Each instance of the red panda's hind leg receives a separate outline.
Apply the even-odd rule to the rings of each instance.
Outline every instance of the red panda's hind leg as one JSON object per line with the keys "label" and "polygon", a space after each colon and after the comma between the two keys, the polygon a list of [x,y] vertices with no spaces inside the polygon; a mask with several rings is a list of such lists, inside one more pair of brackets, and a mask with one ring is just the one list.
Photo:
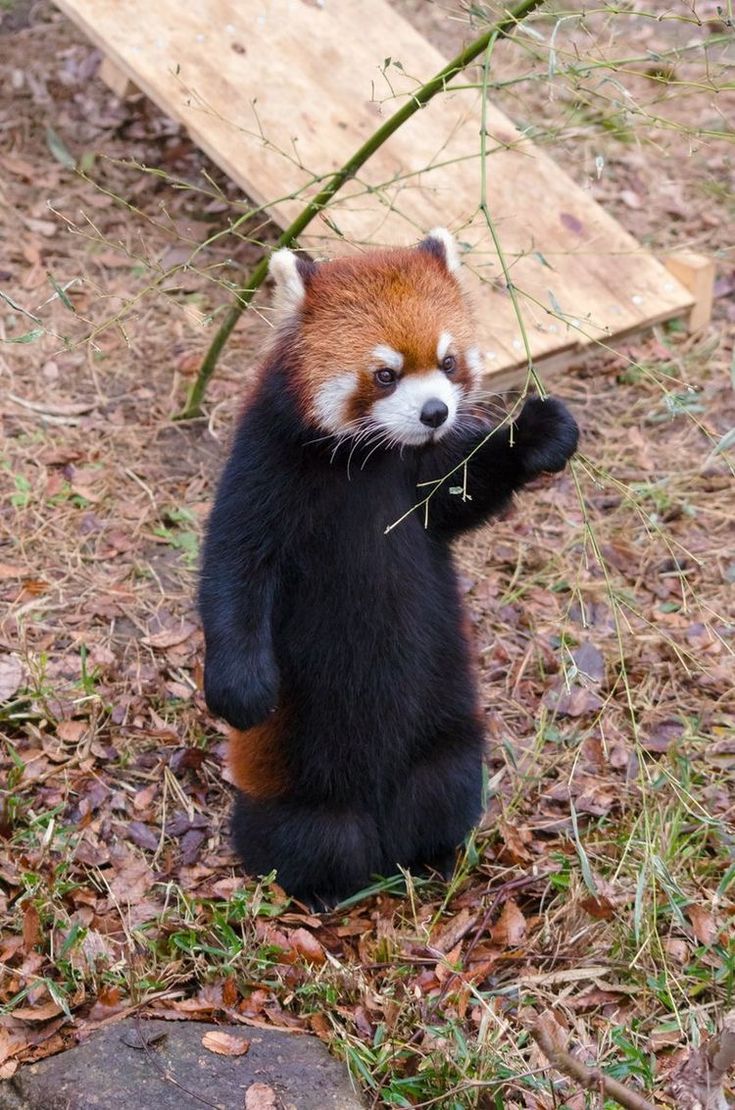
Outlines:
{"label": "red panda's hind leg", "polygon": [[451,876],[458,849],[472,828],[481,818],[483,737],[480,723],[471,717],[464,721],[459,721],[437,733],[433,744],[425,757],[409,768],[386,821],[386,835],[390,848],[388,870],[392,872],[398,863],[416,873],[428,869],[446,877]]}
{"label": "red panda's hind leg", "polygon": [[344,898],[369,885],[374,877],[384,873],[384,859],[376,822],[371,815],[363,811],[336,806],[332,803],[316,804],[302,803],[291,797],[258,800],[240,792],[235,805],[232,828],[234,844],[247,872],[253,876],[266,875],[275,869],[277,882],[291,895],[318,910],[329,908]]}

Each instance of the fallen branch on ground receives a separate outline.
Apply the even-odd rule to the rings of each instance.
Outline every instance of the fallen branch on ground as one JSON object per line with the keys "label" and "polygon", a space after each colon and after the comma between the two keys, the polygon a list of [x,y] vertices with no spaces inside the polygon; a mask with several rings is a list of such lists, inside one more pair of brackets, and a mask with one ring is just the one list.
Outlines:
{"label": "fallen branch on ground", "polygon": [[598,1091],[628,1110],[656,1110],[655,1106],[645,1098],[603,1072],[598,1068],[589,1068],[559,1043],[559,1035],[561,1028],[551,1012],[547,1011],[537,1017],[527,1029],[545,1056],[556,1069],[578,1083],[583,1089]]}

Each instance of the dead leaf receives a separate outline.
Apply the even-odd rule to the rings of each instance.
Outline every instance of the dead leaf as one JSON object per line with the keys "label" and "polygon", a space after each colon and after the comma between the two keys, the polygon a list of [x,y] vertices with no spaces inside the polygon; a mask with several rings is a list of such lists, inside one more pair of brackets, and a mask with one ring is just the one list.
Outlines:
{"label": "dead leaf", "polygon": [[543,704],[560,716],[580,717],[595,712],[603,706],[603,700],[598,693],[583,686],[573,685],[569,687],[563,683],[547,691],[542,700]]}
{"label": "dead leaf", "polygon": [[723,1088],[735,1060],[735,1011],[731,1011],[722,1018],[721,1031],[704,1040],[700,1047],[694,1048],[678,1063],[669,1076],[668,1089],[678,1110],[726,1110],[731,1105]]}
{"label": "dead leaf", "polygon": [[207,1050],[220,1055],[229,1056],[240,1056],[246,1054],[250,1047],[250,1041],[242,1037],[217,1030],[210,1030],[202,1036],[202,1044]]}
{"label": "dead leaf", "polygon": [[58,225],[50,220],[39,219],[34,217],[22,216],[23,222],[29,230],[33,231],[46,237],[52,237],[57,233]]}
{"label": "dead leaf", "polygon": [[133,805],[136,811],[142,812],[150,806],[154,800],[160,788],[160,784],[155,781],[145,787],[137,791],[133,798]]}
{"label": "dead leaf", "polygon": [[641,745],[648,751],[656,753],[664,753],[668,751],[671,745],[681,738],[684,732],[684,724],[679,720],[671,718],[659,722],[641,736]]}
{"label": "dead leaf", "polygon": [[581,677],[589,679],[593,683],[599,686],[605,679],[605,660],[599,649],[590,642],[583,642],[571,653],[574,663]]}
{"label": "dead leaf", "polygon": [[507,947],[517,947],[524,941],[527,929],[526,919],[515,901],[509,900],[505,905],[498,920],[491,930],[491,935],[495,943]]}
{"label": "dead leaf", "polygon": [[31,902],[25,908],[23,920],[23,945],[26,952],[30,952],[37,944],[41,936],[40,917],[36,908]]}
{"label": "dead leaf", "polygon": [[110,889],[117,900],[131,905],[141,903],[145,895],[153,884],[153,874],[146,860],[131,852],[125,854],[121,852],[116,854],[114,861],[116,868],[116,872],[109,880]]}
{"label": "dead leaf", "polygon": [[57,416],[61,417],[83,415],[91,411],[94,407],[95,402],[66,402],[36,401],[9,394],[9,398],[15,403],[31,411],[44,415]]}
{"label": "dead leaf", "polygon": [[128,1003],[123,999],[119,988],[115,986],[105,986],[101,991],[87,1016],[88,1021],[93,1022],[102,1021],[123,1010]]}
{"label": "dead leaf", "polygon": [[590,916],[598,920],[612,920],[615,914],[615,907],[609,899],[603,896],[599,897],[587,896],[581,900],[580,905]]}
{"label": "dead leaf", "polygon": [[585,1011],[612,1004],[621,1004],[625,996],[613,990],[606,990],[595,987],[588,990],[582,994],[575,997],[565,997],[564,1003],[566,1007],[578,1011]]}
{"label": "dead leaf", "polygon": [[18,1007],[13,1010],[13,1018],[33,1023],[47,1021],[51,1018],[55,1017],[62,1012],[60,1005],[52,999],[38,1006],[26,1006]]}
{"label": "dead leaf", "polygon": [[449,952],[466,934],[475,922],[478,915],[465,907],[449,921],[445,926],[431,937],[431,949],[444,953]]}
{"label": "dead leaf", "polygon": [[598,816],[602,816],[608,813],[615,805],[620,803],[620,791],[611,786],[604,783],[597,783],[580,793],[575,800],[575,808],[578,814],[586,813]]}
{"label": "dead leaf", "polygon": [[532,840],[532,834],[528,828],[515,826],[500,818],[497,825],[499,834],[504,842],[499,854],[501,861],[514,865],[524,865],[530,863],[533,857],[529,849]]}
{"label": "dead leaf", "polygon": [[257,1082],[250,1085],[246,1092],[245,1099],[245,1110],[277,1110],[278,1103],[275,1090],[267,1084]]}
{"label": "dead leaf", "polygon": [[76,720],[68,720],[59,722],[56,729],[56,733],[59,738],[66,743],[75,744],[79,742],[84,734],[89,728],[88,722]]}
{"label": "dead leaf", "polygon": [[125,827],[125,836],[139,847],[149,851],[156,851],[159,844],[159,836],[152,827],[140,821],[135,820],[127,823]]}
{"label": "dead leaf", "polygon": [[0,703],[10,700],[19,688],[23,679],[23,666],[20,659],[14,655],[7,654],[0,657]]}
{"label": "dead leaf", "polygon": [[237,987],[234,978],[229,978],[225,980],[222,989],[222,1002],[225,1007],[230,1008],[238,1003],[239,995]]}
{"label": "dead leaf", "polygon": [[323,1012],[316,1012],[309,1015],[309,1024],[314,1033],[322,1040],[331,1040],[332,1034],[332,1027],[329,1021]]}
{"label": "dead leaf", "polygon": [[717,938],[719,932],[711,912],[703,907],[696,905],[692,905],[686,908],[686,913],[689,918],[695,936],[700,943],[706,946],[712,945]]}
{"label": "dead leaf", "polygon": [[670,937],[665,940],[664,946],[666,953],[676,962],[683,965],[687,963],[689,959],[689,947],[684,940],[677,938]]}
{"label": "dead leaf", "polygon": [[7,563],[0,563],[0,581],[5,580],[20,579],[30,574],[29,568]]}
{"label": "dead leaf", "polygon": [[144,645],[149,646],[155,649],[162,650],[183,643],[196,630],[196,626],[191,622],[183,621],[179,627],[175,628],[167,628],[160,631],[149,636],[143,637],[141,641]]}
{"label": "dead leaf", "polygon": [[37,175],[37,169],[30,163],[20,158],[6,155],[1,160],[4,167],[8,172],[21,177],[32,182]]}

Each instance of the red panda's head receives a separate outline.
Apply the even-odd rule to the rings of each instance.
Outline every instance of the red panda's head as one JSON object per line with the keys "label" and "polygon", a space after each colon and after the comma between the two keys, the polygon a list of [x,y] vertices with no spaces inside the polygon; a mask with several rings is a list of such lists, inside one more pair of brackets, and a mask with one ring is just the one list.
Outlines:
{"label": "red panda's head", "polygon": [[275,308],[281,323],[288,324],[298,346],[298,379],[295,383],[305,415],[317,428],[337,436],[382,433],[387,444],[418,446],[443,437],[454,426],[481,371],[481,355],[474,343],[470,310],[456,274],[460,264],[456,242],[445,229],[435,229],[418,247],[378,251],[318,264],[308,262],[283,249],[273,254],[269,270],[276,281]]}

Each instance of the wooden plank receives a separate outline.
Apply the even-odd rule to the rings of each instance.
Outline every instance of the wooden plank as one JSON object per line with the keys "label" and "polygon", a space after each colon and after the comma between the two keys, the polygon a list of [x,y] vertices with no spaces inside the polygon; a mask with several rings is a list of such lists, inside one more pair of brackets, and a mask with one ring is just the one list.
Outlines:
{"label": "wooden plank", "polygon": [[124,71],[119,68],[109,57],[104,57],[100,64],[97,75],[115,95],[122,99],[135,95],[139,91]]}
{"label": "wooden plank", "polygon": [[[417,86],[441,67],[445,59],[384,0],[370,0],[368,19],[364,0],[328,0],[321,6],[301,0],[200,0],[190,5],[164,0],[56,0],[118,66],[168,114],[185,125],[195,141],[281,226],[286,226],[318,188],[320,179],[338,167]],[[524,138],[501,112],[488,104],[488,201],[521,303],[533,357],[539,359],[637,330],[649,323],[692,312],[694,296],[537,147]],[[415,116],[381,148],[301,241],[317,254],[331,255],[369,245],[410,243],[436,224],[451,226],[468,249],[469,285],[475,298],[488,373],[526,364],[520,333],[485,220],[480,211],[480,92],[470,89],[440,95]],[[385,65],[388,53],[401,65]]]}
{"label": "wooden plank", "polygon": [[699,331],[709,323],[712,312],[716,271],[715,260],[694,252],[677,252],[666,259],[665,264],[669,270],[690,292],[695,300],[688,322],[690,332]]}

